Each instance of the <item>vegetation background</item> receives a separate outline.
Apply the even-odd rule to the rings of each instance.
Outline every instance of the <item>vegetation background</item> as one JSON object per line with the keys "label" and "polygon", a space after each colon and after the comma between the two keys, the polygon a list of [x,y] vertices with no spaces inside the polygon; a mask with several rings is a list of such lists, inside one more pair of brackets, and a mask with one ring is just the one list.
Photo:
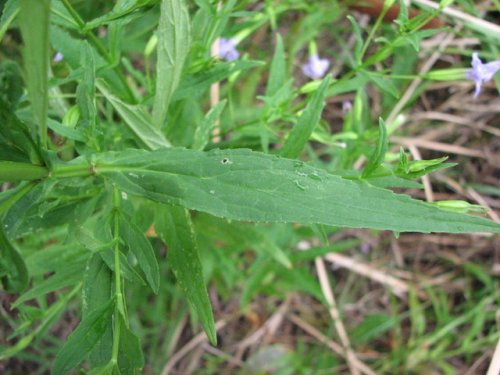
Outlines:
{"label": "vegetation background", "polygon": [[[382,21],[387,8],[374,18],[348,7],[348,1],[265,0],[220,1],[90,0],[14,1],[0,1],[1,124],[34,123],[31,113],[48,104],[48,131],[37,139],[62,161],[92,152],[121,151],[132,146],[150,150],[171,144],[197,150],[249,148],[267,153],[298,157],[309,165],[355,180],[359,179],[431,202],[438,201],[450,211],[472,212],[500,223],[499,76],[484,84],[479,96],[474,97],[475,83],[466,77],[474,51],[485,62],[500,58],[499,1],[441,1],[441,9],[432,10],[426,1],[413,1],[420,14],[410,22],[401,0],[397,19]],[[24,259],[31,279],[29,288],[16,290],[4,252],[0,269],[5,290],[0,290],[0,374],[49,374],[56,361],[56,373],[102,373],[185,374],[466,374],[499,373],[500,352],[494,352],[500,336],[498,329],[500,238],[488,233],[460,234],[398,233],[320,225],[260,224],[227,220],[196,211],[190,217],[196,237],[186,236],[198,250],[203,270],[188,268],[183,279],[167,257],[172,232],[161,232],[158,211],[171,218],[157,204],[90,181],[83,173],[63,186],[46,184],[36,197],[27,192],[28,183],[3,179],[0,207],[6,238],[2,245],[12,242]],[[118,303],[114,321],[122,321],[121,342],[115,355],[130,358],[118,364],[97,358],[109,329],[90,345],[94,326],[66,341],[89,311],[85,304],[97,289],[122,291],[119,279],[124,283],[125,308]],[[34,162],[37,147],[21,147],[24,132],[8,133],[0,131],[1,160]],[[91,271],[101,266],[111,275],[116,266],[105,230],[107,213],[120,223],[122,278],[107,278]],[[210,313],[189,300],[204,297],[184,295],[190,279],[207,285],[215,324],[210,323]],[[154,249],[158,267],[158,281],[131,255],[133,247]],[[47,104],[25,94],[43,83],[37,69],[49,71]],[[318,78],[303,68],[313,55],[329,62],[316,65]],[[23,191],[29,199],[10,207],[10,199]],[[87,254],[110,249],[110,262]],[[37,48],[50,54],[46,68],[37,57]],[[294,188],[309,193],[299,172]],[[41,27],[44,15],[50,15],[50,36]],[[436,29],[421,29],[432,17],[440,21]],[[290,130],[303,123],[311,125],[304,135]],[[211,345],[201,326],[216,336],[218,345]],[[65,342],[73,343],[73,354],[60,354]],[[379,218],[392,209],[390,203],[372,217]],[[162,50],[163,37],[176,47]],[[104,313],[112,314],[115,305],[103,305]],[[89,218],[84,226],[71,224],[83,217]],[[61,176],[70,170],[54,169]],[[50,2],[50,13],[42,10]]]}

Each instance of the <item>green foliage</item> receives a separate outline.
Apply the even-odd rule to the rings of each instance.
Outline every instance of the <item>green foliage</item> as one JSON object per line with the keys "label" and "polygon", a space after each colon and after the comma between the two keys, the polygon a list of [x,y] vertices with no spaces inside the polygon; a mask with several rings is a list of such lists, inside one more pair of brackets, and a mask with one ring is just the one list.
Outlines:
{"label": "green foliage", "polygon": [[5,235],[3,225],[0,229],[0,252],[1,256],[0,265],[0,277],[4,288],[7,292],[14,293],[22,292],[28,286],[28,272],[24,260]]}
{"label": "green foliage", "polygon": [[105,333],[114,309],[115,299],[110,299],[107,303],[92,311],[79,325],[68,339],[68,340],[59,352],[56,358],[53,369],[53,374],[65,374],[78,365],[94,347]]}
{"label": "green foliage", "polygon": [[189,302],[193,307],[197,314],[211,342],[216,345],[217,341],[214,320],[210,302],[206,289],[201,262],[199,258],[196,242],[190,216],[188,211],[182,207],[161,205],[157,213],[157,218],[154,222],[160,237],[169,247],[168,259],[171,263],[172,268],[179,285],[183,290]]}
{"label": "green foliage", "polygon": [[[195,0],[141,0],[72,2],[65,0],[9,0],[3,4],[0,20],[0,40],[7,42],[0,67],[0,279],[16,315],[8,318],[9,346],[0,346],[0,360],[23,355],[51,368],[55,375],[81,370],[91,374],[137,374],[147,367],[158,373],[165,353],[170,353],[184,314],[191,309],[193,331],[204,329],[212,345],[218,340],[208,288],[214,286],[223,297],[240,287],[239,305],[247,309],[258,294],[280,296],[299,291],[325,304],[321,289],[308,267],[315,257],[356,247],[361,241],[348,239],[302,252],[293,251],[300,240],[320,236],[325,240],[349,227],[399,232],[500,233],[500,225],[467,212],[480,212],[479,207],[460,200],[428,203],[391,191],[395,187],[422,188],[413,179],[456,165],[445,162],[448,157],[414,161],[402,150],[398,156],[390,152],[391,134],[397,126],[379,118],[389,112],[407,83],[398,77],[412,75],[421,42],[436,32],[420,30],[426,16],[409,20],[405,6],[397,21],[398,28],[383,32],[387,37],[374,39],[382,27],[380,17],[367,36],[353,17],[349,18],[355,38],[352,52],[335,33],[346,55],[341,76],[306,82],[294,66],[322,28],[341,17],[340,7],[324,2],[221,1]],[[442,361],[441,337],[462,325],[471,325],[464,338],[471,347],[493,315],[476,307],[452,320],[446,297],[429,291],[437,323],[435,334],[426,334],[429,323],[423,315],[426,308],[413,290],[409,297],[411,339],[391,361],[394,367],[415,368],[427,360]],[[360,345],[390,332],[395,336],[404,317],[384,313],[368,315],[353,333],[353,343]],[[344,123],[333,124],[328,117],[332,98],[345,93],[354,98],[352,111],[344,115]],[[231,62],[209,53],[220,37],[234,40],[241,57]],[[54,324],[68,311],[81,320],[69,337],[50,338]],[[495,284],[488,272],[472,263],[466,263],[463,270],[493,293]],[[315,365],[282,352],[286,365],[312,372]],[[372,114],[367,87],[383,96],[381,114]],[[439,79],[465,73],[454,69],[425,77]],[[288,33],[276,33],[281,21],[293,24]],[[275,43],[253,45],[264,36]],[[478,296],[483,308],[493,297]],[[327,357],[325,368],[340,359]],[[368,159],[362,172],[356,161]],[[61,52],[60,62],[49,58]],[[262,353],[280,351],[272,346]]]}
{"label": "green foliage", "polygon": [[158,40],[157,54],[158,56],[156,73],[158,78],[156,84],[156,88],[153,109],[153,118],[154,124],[158,127],[162,127],[167,115],[171,98],[179,83],[184,63],[190,48],[190,22],[188,13],[183,0],[165,0],[161,2],[160,17],[157,34]]}
{"label": "green foliage", "polygon": [[[20,0],[20,13],[19,21],[25,45],[24,52],[24,65],[26,72],[26,81],[32,108],[32,112],[34,117],[33,133],[37,135],[42,148],[47,146],[47,137],[48,85],[49,40],[50,0],[42,0],[38,1],[28,0]],[[33,22],[36,18],[37,22]]]}

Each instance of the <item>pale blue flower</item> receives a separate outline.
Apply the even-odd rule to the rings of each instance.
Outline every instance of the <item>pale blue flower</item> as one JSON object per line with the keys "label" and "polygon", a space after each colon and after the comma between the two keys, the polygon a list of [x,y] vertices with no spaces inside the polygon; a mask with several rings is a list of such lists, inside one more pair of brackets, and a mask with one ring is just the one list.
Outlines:
{"label": "pale blue flower", "polygon": [[63,56],[61,52],[57,52],[54,57],[53,60],[55,62],[59,62],[63,60]]}
{"label": "pale blue flower", "polygon": [[239,53],[236,49],[236,45],[239,43],[234,39],[229,39],[221,38],[219,42],[219,57],[227,61],[233,61],[239,58],[240,54]]}
{"label": "pale blue flower", "polygon": [[321,79],[326,73],[330,65],[329,59],[321,59],[318,55],[314,54],[309,57],[309,58],[307,63],[302,66],[302,70],[304,74],[308,77],[312,79]]}
{"label": "pale blue flower", "polygon": [[476,97],[480,94],[482,85],[486,82],[492,79],[495,74],[500,68],[500,60],[495,61],[484,64],[481,61],[477,52],[474,52],[472,56],[472,69],[467,70],[466,77],[469,79],[474,81],[476,86],[475,90],[474,97]]}

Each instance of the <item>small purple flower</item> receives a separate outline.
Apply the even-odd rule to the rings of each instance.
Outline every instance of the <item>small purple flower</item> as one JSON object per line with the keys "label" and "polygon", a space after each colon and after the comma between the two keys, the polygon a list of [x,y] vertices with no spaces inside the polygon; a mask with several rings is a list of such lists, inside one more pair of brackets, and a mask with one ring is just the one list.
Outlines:
{"label": "small purple flower", "polygon": [[229,39],[221,38],[219,42],[219,57],[227,61],[233,61],[239,58],[240,54],[239,53],[235,48],[238,43],[235,39]]}
{"label": "small purple flower", "polygon": [[342,113],[345,114],[346,114],[352,111],[352,105],[351,101],[346,100],[342,102]]}
{"label": "small purple flower", "polygon": [[318,55],[313,54],[309,58],[307,63],[302,66],[302,70],[304,74],[308,77],[312,79],[319,79],[323,77],[327,71],[330,65],[329,59],[321,59]]}
{"label": "small purple flower", "polygon": [[62,53],[58,52],[57,52],[54,57],[53,60],[55,62],[59,62],[63,60],[63,56]]}
{"label": "small purple flower", "polygon": [[495,61],[484,64],[482,62],[479,58],[478,53],[474,52],[472,56],[472,69],[467,70],[466,77],[469,79],[474,81],[476,86],[475,90],[474,97],[478,97],[481,91],[481,88],[484,83],[492,79],[495,74],[500,68],[500,60]]}

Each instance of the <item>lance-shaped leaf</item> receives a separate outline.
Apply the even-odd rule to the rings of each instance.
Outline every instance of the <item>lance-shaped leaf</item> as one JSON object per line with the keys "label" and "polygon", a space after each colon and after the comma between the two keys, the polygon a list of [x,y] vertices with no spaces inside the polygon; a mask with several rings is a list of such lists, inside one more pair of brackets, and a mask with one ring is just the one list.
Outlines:
{"label": "lance-shaped leaf", "polygon": [[383,163],[388,146],[387,131],[384,121],[380,117],[379,122],[379,136],[377,146],[376,148],[369,158],[367,164],[364,169],[362,173],[362,177],[365,178],[371,176],[376,169]]}
{"label": "lance-shaped leaf", "polygon": [[[102,259],[99,254],[95,254],[88,260],[83,280],[82,299],[82,315],[84,320],[93,311],[97,310],[108,302],[111,297],[112,279],[113,276],[109,268]],[[89,354],[90,363],[94,367],[103,366],[111,359],[112,353],[112,342],[113,338],[112,329],[112,320],[110,315],[106,329],[102,336]]]}
{"label": "lance-shaped leaf", "polygon": [[121,117],[129,129],[134,135],[139,145],[140,145],[149,149],[155,149],[163,147],[169,147],[170,144],[161,131],[152,125],[152,119],[142,106],[136,105],[132,105],[125,103],[115,96],[104,82],[97,82],[97,86],[100,92],[102,93],[115,109]]}
{"label": "lance-shaped leaf", "polygon": [[106,331],[110,319],[113,313],[115,305],[115,299],[113,298],[99,308],[93,311],[87,316],[81,322],[58,353],[56,357],[52,373],[55,375],[62,374],[67,374],[72,369],[80,364],[99,341]]}
{"label": "lance-shaped leaf", "polygon": [[320,120],[321,114],[325,105],[324,99],[326,90],[331,82],[331,76],[327,75],[323,80],[317,91],[313,94],[311,99],[304,110],[297,123],[292,129],[281,151],[281,155],[285,157],[294,158],[299,156],[303,148],[309,139],[314,129]]}
{"label": "lance-shaped leaf", "polygon": [[48,89],[49,40],[49,30],[50,0],[41,0],[35,1],[25,0],[21,0],[19,23],[25,45],[24,52],[26,75],[26,81],[33,114],[37,125],[37,131],[42,147],[46,146],[48,137],[47,132]]}
{"label": "lance-shaped leaf", "polygon": [[153,110],[153,116],[154,124],[158,127],[162,126],[167,116],[168,108],[172,95],[179,83],[184,63],[190,47],[190,25],[189,16],[183,0],[163,0],[160,9],[160,19],[158,29],[157,82]]}
{"label": "lance-shaped leaf", "polygon": [[136,258],[139,266],[143,272],[148,283],[154,293],[158,293],[160,279],[159,268],[154,250],[151,245],[151,244],[142,231],[126,217],[122,215],[120,222],[120,236],[123,240],[125,244]]}
{"label": "lance-shaped leaf", "polygon": [[168,258],[179,285],[182,289],[193,308],[195,310],[206,333],[211,342],[215,345],[217,341],[214,319],[203,275],[201,262],[198,253],[190,216],[188,211],[182,207],[162,205],[158,207],[158,215],[155,223],[155,227],[161,239],[168,246]]}
{"label": "lance-shaped leaf", "polygon": [[[260,222],[292,222],[306,224],[314,223],[345,227],[383,229],[401,232],[407,231],[424,232],[493,232],[500,233],[500,225],[482,218],[444,211],[427,203],[361,182],[347,180],[301,162],[282,158],[248,150],[215,150],[206,152],[184,149],[164,149],[155,151],[131,150],[99,154],[94,157],[94,173],[108,178],[125,192],[149,198],[156,201],[174,204],[231,219]],[[84,158],[73,163],[83,163],[82,169],[89,169]]]}
{"label": "lance-shaped leaf", "polygon": [[286,62],[283,43],[281,35],[278,33],[276,36],[276,45],[274,54],[273,59],[271,63],[269,76],[266,89],[266,96],[272,96],[285,84],[286,80]]}

